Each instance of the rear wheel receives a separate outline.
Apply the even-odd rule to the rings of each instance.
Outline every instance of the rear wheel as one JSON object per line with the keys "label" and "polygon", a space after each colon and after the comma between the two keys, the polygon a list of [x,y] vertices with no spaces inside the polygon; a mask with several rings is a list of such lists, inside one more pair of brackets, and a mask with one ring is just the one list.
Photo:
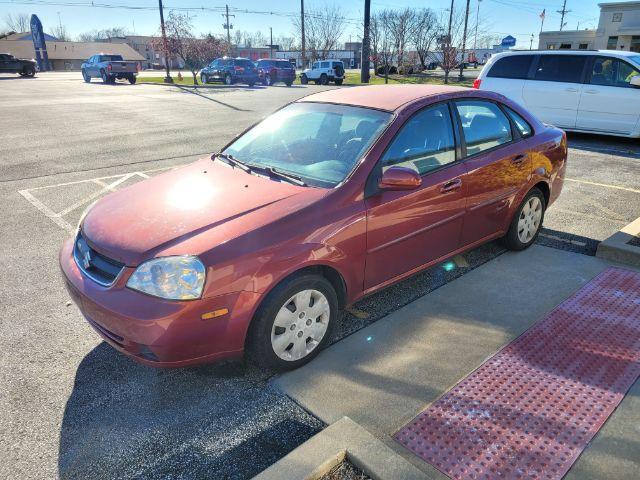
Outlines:
{"label": "rear wheel", "polygon": [[82,70],[82,74],[83,80],[87,83],[89,83],[91,81],[91,77],[87,73],[85,70]]}
{"label": "rear wheel", "polygon": [[335,79],[334,81],[335,85],[339,85],[338,86],[343,84],[343,79]]}
{"label": "rear wheel", "polygon": [[271,86],[272,84],[272,80],[270,75],[268,74],[266,74],[263,80],[263,85],[266,86]]}
{"label": "rear wheel", "polygon": [[505,246],[509,249],[518,251],[525,249],[535,242],[543,223],[546,206],[543,193],[538,188],[533,188],[526,196],[513,218],[507,234],[503,239]]}
{"label": "rear wheel", "polygon": [[308,84],[308,79],[306,75],[304,74],[302,74],[300,78],[301,84],[305,85]]}
{"label": "rear wheel", "polygon": [[286,280],[273,290],[259,309],[250,328],[247,340],[247,352],[251,359],[260,366],[267,369],[286,370],[296,368],[310,361],[330,341],[334,326],[337,320],[338,306],[337,295],[331,284],[324,277],[316,275],[301,275]]}
{"label": "rear wheel", "polygon": [[201,80],[202,84],[207,84],[208,82],[208,78],[206,74],[201,74]]}
{"label": "rear wheel", "polygon": [[233,83],[233,82],[232,78],[230,74],[226,74],[225,77],[225,84],[228,85],[232,85]]}
{"label": "rear wheel", "polygon": [[286,82],[285,82],[287,86],[287,87],[291,87],[293,83],[292,81],[288,81]]}
{"label": "rear wheel", "polygon": [[106,84],[110,83],[110,79],[109,77],[104,70],[101,70],[101,78],[103,83]]}
{"label": "rear wheel", "polygon": [[327,85],[329,82],[327,75],[323,73],[320,77],[320,81],[319,79],[321,85]]}
{"label": "rear wheel", "polygon": [[22,72],[22,76],[27,77],[31,77],[35,76],[35,68],[31,66],[25,66]]}
{"label": "rear wheel", "polygon": [[131,84],[135,84],[137,80],[137,78],[134,74],[130,74],[128,78],[129,83]]}

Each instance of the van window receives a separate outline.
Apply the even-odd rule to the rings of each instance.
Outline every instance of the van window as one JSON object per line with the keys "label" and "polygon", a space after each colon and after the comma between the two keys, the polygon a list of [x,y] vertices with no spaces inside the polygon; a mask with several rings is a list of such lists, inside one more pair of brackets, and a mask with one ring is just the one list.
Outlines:
{"label": "van window", "polygon": [[383,171],[392,166],[400,166],[412,169],[422,175],[441,166],[455,161],[455,143],[452,124],[448,107],[443,104],[420,111],[407,121],[382,158],[382,167]]}
{"label": "van window", "polygon": [[487,101],[475,100],[456,101],[456,106],[461,119],[468,156],[473,155],[509,142],[512,140],[511,129],[511,125],[508,119],[496,104]]}
{"label": "van window", "polygon": [[534,56],[532,55],[508,55],[497,60],[489,72],[487,76],[497,78],[526,79]]}
{"label": "van window", "polygon": [[544,81],[550,81],[572,83],[580,83],[584,66],[588,57],[585,55],[540,55],[538,65],[534,77],[535,80]]}
{"label": "van window", "polygon": [[329,68],[330,62],[321,62],[321,68]]}
{"label": "van window", "polygon": [[610,57],[599,57],[594,60],[590,83],[593,85],[597,85],[619,87],[630,87],[630,82],[632,77],[640,74],[637,69],[633,67],[628,63],[624,61]]}

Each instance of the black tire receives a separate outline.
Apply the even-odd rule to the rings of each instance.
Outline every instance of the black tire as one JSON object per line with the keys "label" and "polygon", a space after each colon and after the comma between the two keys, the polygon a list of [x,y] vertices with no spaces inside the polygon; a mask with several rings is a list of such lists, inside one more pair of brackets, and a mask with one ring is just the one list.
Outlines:
{"label": "black tire", "polygon": [[110,82],[110,76],[106,74],[107,73],[103,70],[100,71],[102,82],[105,84],[109,84]]}
{"label": "black tire", "polygon": [[91,82],[91,78],[90,75],[87,74],[85,70],[82,70],[82,74],[84,82],[89,83]]}
{"label": "black tire", "polygon": [[[303,274],[288,278],[272,290],[258,309],[250,326],[246,343],[246,349],[248,358],[259,367],[270,370],[283,371],[297,368],[309,362],[330,342],[338,316],[338,301],[336,293],[330,282],[322,276],[310,274]],[[320,291],[327,299],[330,309],[328,326],[321,340],[315,348],[305,356],[295,361],[286,360],[278,356],[272,347],[271,336],[276,316],[279,311],[289,299],[297,293],[309,289]]]}
{"label": "black tire", "polygon": [[343,79],[335,79],[335,85],[338,85],[339,86],[343,84]]}
{"label": "black tire", "polygon": [[292,81],[289,81],[285,82],[287,87],[291,87],[293,83]]}
{"label": "black tire", "polygon": [[264,86],[272,86],[272,80],[270,75],[268,73],[264,78],[262,83],[263,83]]}
{"label": "black tire", "polygon": [[224,83],[227,85],[231,85],[233,84],[233,80],[230,74],[226,74],[224,78]]}
{"label": "black tire", "polygon": [[129,83],[133,85],[134,84],[136,83],[137,79],[137,78],[134,74],[130,74],[128,78]]}
{"label": "black tire", "polygon": [[[511,250],[518,251],[523,250],[527,248],[536,241],[543,224],[546,207],[546,204],[544,194],[537,188],[532,188],[527,194],[521,203],[512,220],[508,231],[502,240],[505,247]],[[523,241],[519,236],[518,225],[524,209],[527,204],[532,197],[537,197],[541,206],[541,217],[535,234],[527,241]]]}
{"label": "black tire", "polygon": [[255,81],[252,81],[248,83],[249,88],[250,87],[254,87],[255,85]]}
{"label": "black tire", "polygon": [[35,68],[31,66],[25,66],[23,69],[22,73],[24,77],[34,77],[35,75]]}
{"label": "black tire", "polygon": [[300,78],[301,84],[304,85],[308,84],[308,79],[306,75],[304,74],[302,74]]}
{"label": "black tire", "polygon": [[328,76],[325,74],[321,74],[319,81],[321,85],[327,85],[329,82]]}
{"label": "black tire", "polygon": [[207,84],[208,82],[208,76],[205,74],[201,74],[201,80],[202,84]]}

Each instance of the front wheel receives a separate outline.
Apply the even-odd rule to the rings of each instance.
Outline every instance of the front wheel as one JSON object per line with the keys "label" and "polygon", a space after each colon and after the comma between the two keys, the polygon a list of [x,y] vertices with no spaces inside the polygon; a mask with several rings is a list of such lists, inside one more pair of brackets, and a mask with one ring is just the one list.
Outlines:
{"label": "front wheel", "polygon": [[503,240],[506,247],[511,250],[522,250],[527,248],[534,243],[541,229],[543,223],[546,206],[544,195],[539,189],[533,188],[526,196],[515,214],[508,231]]}
{"label": "front wheel", "polygon": [[82,75],[84,82],[89,83],[91,82],[91,78],[84,69],[83,71],[82,69]]}
{"label": "front wheel", "polygon": [[247,340],[247,352],[251,359],[261,367],[280,371],[293,369],[308,363],[330,341],[338,313],[338,302],[336,293],[331,284],[324,277],[316,275],[300,275],[284,281],[271,292],[259,309],[250,328]]}
{"label": "front wheel", "polygon": [[208,78],[206,74],[201,74],[201,80],[202,84],[207,84],[208,82]]}
{"label": "front wheel", "polygon": [[23,69],[23,75],[21,76],[27,77],[31,77],[35,76],[35,71],[34,67],[28,66]]}

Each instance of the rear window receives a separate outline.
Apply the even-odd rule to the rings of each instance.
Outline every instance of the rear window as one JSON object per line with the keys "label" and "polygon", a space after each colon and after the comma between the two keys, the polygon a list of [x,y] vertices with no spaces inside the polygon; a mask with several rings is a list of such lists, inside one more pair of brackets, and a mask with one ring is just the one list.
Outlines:
{"label": "rear window", "polygon": [[535,80],[544,81],[549,81],[573,83],[579,83],[582,78],[582,73],[588,56],[558,55],[541,55],[539,59],[538,65],[534,76]]}
{"label": "rear window", "polygon": [[294,67],[293,66],[290,62],[284,61],[278,61],[277,60],[276,65],[278,68],[286,69],[290,69]]}
{"label": "rear window", "polygon": [[497,60],[489,72],[487,76],[497,78],[526,79],[534,56],[532,55],[510,55]]}
{"label": "rear window", "polygon": [[254,67],[254,64],[249,60],[245,59],[241,59],[239,60],[235,60],[235,65],[245,67]]}
{"label": "rear window", "polygon": [[101,55],[100,57],[100,61],[102,62],[109,61],[123,61],[123,57],[120,55]]}

